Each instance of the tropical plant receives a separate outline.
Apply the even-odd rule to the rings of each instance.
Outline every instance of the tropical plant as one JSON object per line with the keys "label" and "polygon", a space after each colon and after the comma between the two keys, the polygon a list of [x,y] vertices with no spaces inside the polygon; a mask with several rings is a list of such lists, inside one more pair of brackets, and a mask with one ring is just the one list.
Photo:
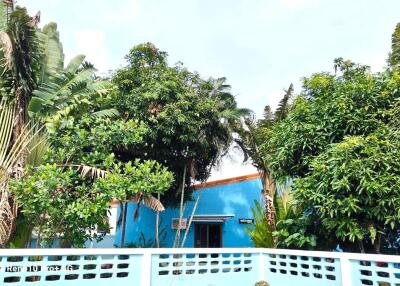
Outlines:
{"label": "tropical plant", "polygon": [[[24,165],[29,153],[34,152],[37,145],[41,144],[40,137],[40,130],[33,126],[29,128],[28,126],[23,126],[17,138],[13,137],[13,131],[15,115],[15,106],[11,104],[7,104],[4,99],[0,103],[0,219],[0,246],[4,246],[10,238],[15,228],[15,220],[17,216],[18,205],[15,199],[10,194],[8,187],[10,178],[14,178],[19,179],[23,177],[24,173]],[[36,145],[32,146],[32,142],[36,142]]]}
{"label": "tropical plant", "polygon": [[276,226],[276,213],[274,199],[276,192],[276,183],[263,152],[261,151],[261,147],[265,142],[268,139],[271,128],[285,118],[289,113],[292,105],[293,89],[293,85],[291,84],[281,100],[276,111],[272,112],[271,107],[267,105],[264,109],[264,115],[262,119],[255,122],[248,117],[246,118],[244,126],[238,125],[236,129],[240,137],[235,140],[243,151],[245,156],[245,161],[249,158],[251,158],[253,164],[259,172],[263,188],[263,194],[265,202],[265,209],[267,217],[266,223],[274,230]]}
{"label": "tropical plant", "polygon": [[29,104],[29,112],[34,116],[43,118],[52,125],[52,130],[63,124],[67,124],[68,119],[79,117],[86,113],[90,113],[93,117],[117,116],[118,112],[114,109],[101,109],[99,103],[106,95],[112,91],[113,86],[109,81],[98,79],[95,75],[96,70],[93,66],[84,62],[85,56],[79,55],[72,59],[65,69],[59,71],[46,78],[33,93],[33,96]]}
{"label": "tropical plant", "polygon": [[246,230],[250,236],[251,239],[256,247],[274,248],[278,246],[282,237],[276,232],[277,228],[282,221],[293,219],[298,216],[295,205],[293,203],[289,188],[279,192],[275,192],[274,203],[275,215],[274,220],[276,223],[276,225],[271,225],[268,221],[265,211],[261,203],[255,200],[255,207],[251,210],[254,218],[254,222],[251,227],[246,227]]}
{"label": "tropical plant", "polygon": [[254,218],[254,222],[251,227],[246,227],[246,230],[250,237],[253,243],[256,247],[267,248],[272,248],[276,246],[275,241],[273,235],[274,230],[271,225],[267,222],[267,220],[264,209],[260,202],[255,199],[255,208],[252,209],[252,213]]}

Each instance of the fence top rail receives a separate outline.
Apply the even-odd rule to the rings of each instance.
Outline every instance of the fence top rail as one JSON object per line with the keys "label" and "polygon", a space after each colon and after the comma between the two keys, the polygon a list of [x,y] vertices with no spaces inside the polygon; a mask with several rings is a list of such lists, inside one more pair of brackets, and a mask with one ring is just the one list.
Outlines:
{"label": "fence top rail", "polygon": [[51,255],[55,256],[76,255],[140,255],[149,254],[153,255],[164,254],[189,254],[203,253],[207,254],[212,253],[260,253],[260,249],[252,248],[174,248],[146,248],[144,249],[136,248],[68,248],[44,248],[40,249],[0,249],[0,257],[5,256],[32,256]]}
{"label": "fence top rail", "polygon": [[393,255],[371,254],[354,253],[344,252],[339,252],[317,251],[294,250],[286,249],[273,249],[263,248],[260,252],[265,254],[286,255],[293,255],[298,256],[317,257],[332,258],[343,259],[355,260],[368,261],[387,261],[396,263],[400,263],[400,255]]}
{"label": "fence top rail", "polygon": [[78,249],[74,248],[68,249],[50,248],[52,249],[0,249],[0,257],[21,256],[65,256],[74,255],[78,256],[87,255],[139,255],[137,256],[148,254],[152,255],[169,254],[212,254],[217,253],[221,254],[228,253],[265,254],[280,255],[316,257],[368,261],[383,261],[396,263],[400,263],[400,256],[352,253],[313,251],[296,250],[280,249],[256,248],[169,248],[148,248],[144,249],[134,248],[86,248]]}

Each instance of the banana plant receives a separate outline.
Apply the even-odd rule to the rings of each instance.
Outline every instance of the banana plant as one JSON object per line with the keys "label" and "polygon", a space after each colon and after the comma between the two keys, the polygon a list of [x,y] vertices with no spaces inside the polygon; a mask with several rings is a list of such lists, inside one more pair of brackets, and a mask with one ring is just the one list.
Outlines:
{"label": "banana plant", "polygon": [[7,104],[3,99],[0,104],[0,247],[5,245],[9,240],[15,228],[18,206],[16,201],[10,194],[8,190],[8,182],[10,178],[21,178],[24,174],[24,167],[28,158],[30,153],[34,151],[36,147],[42,144],[40,137],[42,130],[36,125],[26,125],[22,127],[18,137],[13,138],[13,130],[15,122],[15,108],[14,104]]}

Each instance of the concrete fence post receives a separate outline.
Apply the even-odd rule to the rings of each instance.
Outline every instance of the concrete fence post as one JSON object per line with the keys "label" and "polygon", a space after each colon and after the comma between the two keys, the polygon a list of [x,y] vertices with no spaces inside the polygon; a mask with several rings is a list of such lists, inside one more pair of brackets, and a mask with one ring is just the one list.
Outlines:
{"label": "concrete fence post", "polygon": [[152,253],[148,251],[145,251],[142,257],[141,265],[142,263],[141,282],[140,286],[149,286],[151,285],[152,267]]}
{"label": "concrete fence post", "polygon": [[259,262],[258,260],[259,266],[258,281],[265,281],[265,261],[265,254],[262,252],[260,252],[259,255]]}
{"label": "concrete fence post", "polygon": [[343,253],[340,258],[341,277],[342,281],[342,286],[352,286],[352,266],[349,257],[345,254]]}

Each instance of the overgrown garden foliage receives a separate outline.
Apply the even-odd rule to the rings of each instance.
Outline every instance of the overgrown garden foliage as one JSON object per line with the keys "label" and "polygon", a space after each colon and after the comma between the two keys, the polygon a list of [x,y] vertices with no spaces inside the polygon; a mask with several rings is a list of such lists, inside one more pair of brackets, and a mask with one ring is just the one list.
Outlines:
{"label": "overgrown garden foliage", "polygon": [[[40,14],[30,17],[24,8],[16,7],[14,1],[0,2],[1,18],[1,76],[0,81],[2,109],[11,109],[7,116],[1,116],[2,122],[15,122],[11,129],[2,129],[0,142],[6,142],[5,150],[12,150],[13,144],[23,137],[26,142],[18,151],[4,154],[13,164],[3,165],[0,174],[1,198],[0,213],[3,223],[0,227],[0,245],[26,246],[32,233],[38,236],[38,246],[49,245],[60,239],[63,245],[82,246],[87,239],[98,239],[95,228],[107,229],[106,221],[108,206],[112,199],[120,200],[122,207],[120,221],[125,229],[127,202],[134,199],[138,204],[136,216],[142,203],[156,211],[162,211],[164,207],[160,199],[165,203],[176,204],[184,195],[185,186],[189,188],[193,180],[205,180],[209,175],[211,169],[226,151],[232,140],[232,128],[248,110],[237,108],[235,99],[230,93],[224,78],[203,80],[197,73],[190,72],[181,65],[170,66],[167,61],[167,55],[149,43],[135,46],[127,56],[127,66],[113,73],[112,80],[98,78],[93,64],[85,62],[83,55],[78,55],[65,66],[63,50],[56,24],[51,23],[39,29]],[[184,187],[177,189],[184,173]],[[124,246],[124,235],[120,244]],[[26,128],[32,124],[35,128]]]}
{"label": "overgrown garden foliage", "polygon": [[[334,249],[338,245],[344,250],[377,252],[386,251],[397,243],[396,235],[400,218],[398,214],[400,199],[399,193],[400,187],[398,178],[400,174],[398,154],[400,154],[398,132],[391,127],[392,110],[399,98],[399,74],[390,70],[373,75],[368,68],[338,58],[335,62],[335,73],[319,73],[305,79],[302,93],[296,98],[294,105],[287,118],[275,125],[262,147],[264,158],[278,181],[289,177],[293,179],[292,192],[297,207],[303,211],[302,217],[297,220],[282,222],[285,226],[288,237],[296,238],[303,236],[316,239],[317,243],[315,247],[321,249]],[[301,227],[295,227],[300,219],[306,221]],[[294,241],[294,245],[285,244],[289,247],[302,247]],[[283,232],[276,232],[278,240]]]}

